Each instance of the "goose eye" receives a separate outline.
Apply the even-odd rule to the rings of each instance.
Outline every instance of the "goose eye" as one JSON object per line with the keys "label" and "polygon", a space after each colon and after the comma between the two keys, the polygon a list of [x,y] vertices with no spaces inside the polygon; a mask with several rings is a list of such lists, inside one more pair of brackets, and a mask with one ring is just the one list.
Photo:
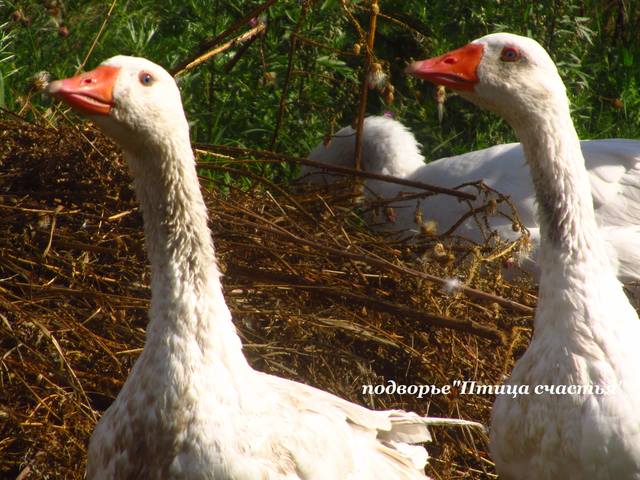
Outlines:
{"label": "goose eye", "polygon": [[145,86],[149,86],[154,82],[154,78],[153,77],[150,73],[146,72],[140,72],[139,76],[139,80],[141,84]]}
{"label": "goose eye", "polygon": [[514,47],[506,47],[502,50],[500,58],[503,61],[510,62],[514,62],[520,59],[521,55],[520,50]]}

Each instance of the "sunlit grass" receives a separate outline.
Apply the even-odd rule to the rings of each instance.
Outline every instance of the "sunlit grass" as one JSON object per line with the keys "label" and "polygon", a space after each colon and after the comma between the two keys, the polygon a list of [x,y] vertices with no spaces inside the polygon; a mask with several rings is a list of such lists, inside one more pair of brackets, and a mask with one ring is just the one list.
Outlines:
{"label": "sunlit grass", "polygon": [[[640,22],[640,11],[627,2],[606,3],[593,1],[491,2],[411,1],[382,0],[374,52],[395,90],[393,104],[385,104],[382,92],[370,90],[367,114],[381,114],[388,109],[415,132],[427,158],[435,158],[515,140],[512,131],[500,120],[450,94],[443,123],[439,124],[431,85],[404,76],[403,69],[408,61],[441,53],[490,32],[506,31],[533,36],[551,52],[567,85],[579,134],[584,138],[637,137],[640,105],[637,87],[640,73],[640,45],[633,36]],[[299,29],[284,104],[284,112],[274,149],[302,157],[327,134],[354,121],[364,57],[353,53],[362,50],[362,41],[354,20],[366,31],[368,24],[368,2],[351,0],[343,7],[339,0],[305,1],[276,2],[265,14],[266,34],[252,42],[238,59],[239,48],[231,49],[183,76],[179,81],[195,141],[271,149],[287,76],[293,34]],[[11,20],[0,28],[0,102],[13,111],[21,109],[29,89],[28,79],[38,71],[49,70],[54,77],[69,76],[81,64],[112,2],[67,2],[61,11],[55,11],[56,2],[29,1],[0,3],[0,16]],[[118,3],[87,65],[87,69],[115,54],[142,55],[169,68],[194,52],[205,39],[214,37],[260,3],[237,0],[202,0],[154,2],[145,0]],[[30,99],[35,109],[47,109],[51,102],[40,95]],[[269,165],[279,179],[291,174]],[[62,35],[60,28],[65,26],[69,36]]]}

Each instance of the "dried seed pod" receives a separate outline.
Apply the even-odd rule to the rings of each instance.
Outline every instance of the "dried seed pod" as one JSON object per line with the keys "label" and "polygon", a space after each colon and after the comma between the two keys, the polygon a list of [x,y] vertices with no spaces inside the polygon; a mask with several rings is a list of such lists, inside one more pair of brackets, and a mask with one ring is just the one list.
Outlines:
{"label": "dried seed pod", "polygon": [[385,214],[388,221],[392,223],[395,223],[397,219],[397,215],[396,210],[392,207],[386,207],[385,210]]}
{"label": "dried seed pod", "polygon": [[516,260],[512,257],[511,256],[507,258],[502,262],[503,267],[508,270],[512,268],[516,265]]}
{"label": "dried seed pod", "polygon": [[495,198],[491,198],[488,202],[487,207],[487,214],[489,215],[493,215],[497,212],[498,208],[498,204]]}
{"label": "dried seed pod", "polygon": [[62,20],[62,11],[61,7],[57,3],[53,3],[50,7],[46,8],[50,16],[53,17],[54,21],[59,24]]}
{"label": "dried seed pod", "polygon": [[13,11],[10,15],[10,19],[14,22],[18,23],[23,21],[25,17],[22,11],[18,9],[18,10]]}
{"label": "dried seed pod", "polygon": [[271,85],[275,84],[276,78],[276,72],[270,71],[266,71],[263,75],[262,80],[264,85]]}
{"label": "dried seed pod", "polygon": [[384,89],[383,94],[383,98],[386,105],[389,105],[393,103],[394,99],[394,92],[395,88],[390,84],[388,82]]}
{"label": "dried seed pod", "polygon": [[49,214],[43,213],[39,213],[38,216],[37,224],[38,228],[43,229],[45,229],[51,225],[51,217]]}
{"label": "dried seed pod", "polygon": [[365,191],[364,184],[360,178],[356,178],[353,185],[353,197],[352,197],[354,205],[364,205],[366,198],[364,192]]}
{"label": "dried seed pod", "polygon": [[444,114],[444,104],[446,100],[446,91],[444,86],[438,85],[436,91],[436,102],[437,106],[438,118],[439,123],[442,123],[443,118]]}
{"label": "dried seed pod", "polygon": [[430,236],[435,236],[437,233],[437,222],[433,221],[434,220],[430,220],[420,224],[420,229],[422,234]]}
{"label": "dried seed pod", "polygon": [[424,221],[422,209],[420,208],[420,204],[418,203],[415,210],[414,215],[414,220],[417,225],[421,225]]}

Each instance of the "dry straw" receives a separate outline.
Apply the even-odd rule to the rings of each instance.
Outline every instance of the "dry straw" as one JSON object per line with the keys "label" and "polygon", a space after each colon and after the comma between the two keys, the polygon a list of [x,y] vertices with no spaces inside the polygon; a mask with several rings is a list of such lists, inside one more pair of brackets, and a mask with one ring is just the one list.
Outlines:
{"label": "dry straw", "polygon": [[[393,380],[402,385],[450,385],[454,379],[469,379],[488,384],[498,384],[526,343],[534,290],[526,280],[507,284],[500,274],[503,262],[517,250],[491,236],[484,245],[474,245],[450,235],[442,237],[424,234],[411,243],[365,229],[358,213],[370,207],[366,203],[355,209],[348,177],[344,188],[276,185],[245,168],[250,160],[274,161],[273,153],[226,151],[223,161],[200,153],[201,169],[222,170],[234,176],[242,189],[203,180],[217,253],[224,272],[225,293],[251,363],[258,369],[313,385],[373,408],[405,408],[426,414],[458,417],[488,422],[492,397],[475,395],[434,395],[419,399],[409,395],[363,395],[362,386]],[[0,158],[0,383],[0,476],[8,478],[82,478],[88,439],[100,414],[116,396],[143,344],[149,294],[149,277],[144,250],[141,220],[123,161],[113,145],[88,126],[45,127],[17,119],[0,121],[3,148]],[[429,473],[436,478],[492,478],[492,469],[483,438],[476,433],[436,428]],[[479,187],[478,194],[487,197],[486,208],[473,211],[480,223],[502,198]],[[455,278],[471,290],[446,290]]]}

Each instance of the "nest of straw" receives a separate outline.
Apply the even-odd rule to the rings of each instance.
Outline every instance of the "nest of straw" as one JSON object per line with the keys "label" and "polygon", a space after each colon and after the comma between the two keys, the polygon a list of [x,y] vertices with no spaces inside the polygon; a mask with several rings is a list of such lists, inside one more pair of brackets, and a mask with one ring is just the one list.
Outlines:
{"label": "nest of straw", "polygon": [[[220,186],[212,174],[203,183],[217,254],[224,273],[224,292],[244,344],[244,351],[254,368],[309,384],[372,408],[402,408],[425,414],[470,419],[488,424],[493,397],[461,394],[455,387],[449,395],[372,395],[363,393],[363,385],[386,385],[390,379],[401,385],[451,385],[454,379],[473,380],[482,384],[499,384],[527,343],[535,289],[525,277],[508,284],[501,275],[504,259],[518,250],[490,235],[482,246],[451,236],[421,235],[407,243],[390,234],[373,233],[364,227],[360,214],[367,209],[349,182],[346,188],[277,185],[244,167],[246,159],[283,160],[267,153],[215,148],[198,156],[203,170],[223,170],[237,180]],[[87,444],[98,418],[116,396],[143,345],[150,291],[141,219],[123,160],[114,145],[89,126],[42,126],[19,119],[1,119],[0,193],[0,475],[4,478],[83,478]],[[484,438],[479,432],[434,427],[434,442],[426,447],[432,456],[427,472],[435,478],[495,478]],[[496,196],[480,188],[488,207],[471,213],[481,217],[489,212]],[[447,290],[447,278],[461,280],[461,289]]]}

